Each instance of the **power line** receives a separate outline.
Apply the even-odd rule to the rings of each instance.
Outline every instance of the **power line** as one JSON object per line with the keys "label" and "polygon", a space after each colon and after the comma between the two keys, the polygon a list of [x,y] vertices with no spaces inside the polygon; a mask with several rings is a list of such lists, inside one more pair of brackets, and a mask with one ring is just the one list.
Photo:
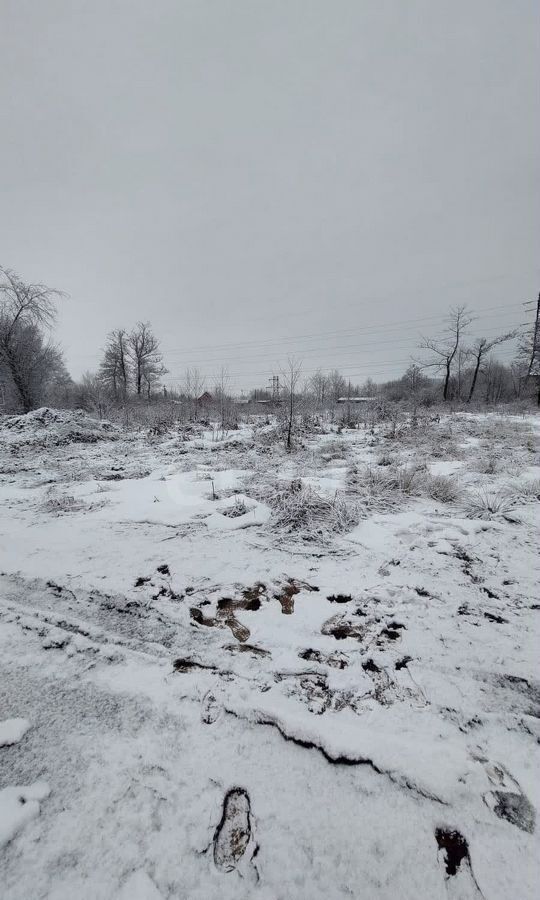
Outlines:
{"label": "power line", "polygon": [[[405,297],[417,297],[422,295],[439,293],[458,288],[466,288],[474,285],[485,284],[503,280],[529,277],[519,273],[505,273],[480,278],[459,280],[420,287],[406,288],[400,287],[382,294],[374,294],[359,296],[351,300],[346,307],[357,309],[359,303],[371,302],[379,305],[384,301],[397,297],[401,300]],[[272,320],[283,318],[291,319],[300,316],[310,316],[313,307],[309,306],[292,311],[288,310],[284,313],[273,312]],[[248,319],[243,319],[243,322],[263,322],[266,316],[252,316]],[[272,297],[267,299],[267,303],[272,305],[274,309],[279,299],[288,299]],[[533,269],[535,280],[540,269]],[[451,305],[459,305],[455,300]]]}
{"label": "power line", "polygon": [[[372,330],[385,332],[398,330],[402,331],[406,326],[414,330],[418,323],[426,323],[430,321],[445,321],[448,316],[444,315],[424,316],[414,319],[394,320],[390,323],[378,323],[367,326],[361,326],[330,331],[317,332],[300,335],[289,335],[279,338],[240,341],[236,342],[227,342],[220,344],[193,345],[188,348],[172,348],[162,347],[163,352],[169,355],[173,353],[184,353],[194,351],[209,351],[229,348],[234,349],[241,348],[245,346],[263,346],[267,345],[289,343],[295,341],[330,336],[346,335],[371,332]],[[484,308],[479,315],[475,317],[474,322],[484,317],[483,313],[500,310],[508,311],[514,308],[521,308],[523,304],[518,302],[513,304]],[[497,318],[491,315],[487,318]]]}
{"label": "power line", "polygon": [[[387,378],[393,374],[400,376],[403,372],[403,367],[411,364],[411,357],[407,358],[382,362],[378,360],[372,363],[353,363],[339,366],[338,373],[347,372],[350,378],[358,377],[363,378],[369,377],[376,378]],[[256,379],[266,382],[275,374],[279,367],[260,369],[256,371],[227,373],[229,378]],[[332,366],[318,366],[314,368],[305,368],[302,365],[301,374],[307,376],[321,372],[321,374],[329,374],[338,367]],[[184,373],[170,373],[162,379],[178,384],[184,380]],[[501,355],[508,351],[502,350],[495,359],[500,359]],[[506,359],[510,360],[514,357],[510,352]],[[373,371],[374,368],[384,368],[384,371]],[[207,379],[211,380],[217,376],[210,374]],[[395,373],[390,373],[390,369],[396,369]],[[348,371],[352,370],[361,369],[365,371]]]}
{"label": "power line", "polygon": [[[321,337],[345,336],[352,337],[357,334],[365,333],[370,338],[376,336],[371,331],[376,330],[385,333],[399,331],[401,336],[385,340],[377,339],[373,341],[362,340],[362,344],[332,345],[321,347],[310,347],[302,348],[301,352],[319,352],[349,349],[356,349],[360,351],[365,347],[376,346],[402,342],[401,333],[408,330],[414,331],[418,330],[414,322],[425,322],[429,319],[441,320],[447,317],[433,316],[399,322],[395,322],[391,325],[382,324],[351,329],[342,329],[332,332],[320,332],[303,335],[289,336],[264,340],[250,340],[210,345],[202,345],[172,349],[162,348],[163,353],[168,357],[179,354],[186,356],[190,354],[226,350],[234,351],[234,358],[237,359],[237,351],[244,347],[248,347],[257,352],[258,359],[265,350],[273,353],[272,347],[277,346],[281,348],[285,343],[289,343],[307,341]],[[504,307],[505,313],[486,316],[477,316],[474,321],[476,322],[483,318],[491,319],[506,315],[514,308],[521,307],[521,302]],[[227,357],[222,354],[218,357],[201,357],[201,362],[207,363],[224,361]],[[94,353],[78,356],[77,359],[94,358],[101,355],[101,350]],[[499,331],[500,327],[492,327],[482,330],[483,335]],[[444,335],[436,335],[435,339],[444,339]],[[493,311],[502,307],[492,307]],[[197,365],[192,360],[189,365]],[[519,327],[529,323],[520,323]]]}

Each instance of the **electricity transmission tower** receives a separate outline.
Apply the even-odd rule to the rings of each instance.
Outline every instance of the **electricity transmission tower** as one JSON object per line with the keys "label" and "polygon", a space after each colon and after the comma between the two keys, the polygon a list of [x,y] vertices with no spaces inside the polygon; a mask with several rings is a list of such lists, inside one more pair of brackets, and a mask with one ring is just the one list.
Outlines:
{"label": "electricity transmission tower", "polygon": [[272,400],[275,404],[279,399],[280,388],[279,379],[279,375],[274,375],[268,380],[271,384],[272,392]]}

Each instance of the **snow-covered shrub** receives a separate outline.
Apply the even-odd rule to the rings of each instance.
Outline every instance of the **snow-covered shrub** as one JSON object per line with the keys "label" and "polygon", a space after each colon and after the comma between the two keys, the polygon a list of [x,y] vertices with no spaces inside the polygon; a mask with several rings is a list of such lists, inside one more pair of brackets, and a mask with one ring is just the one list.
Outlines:
{"label": "snow-covered shrub", "polygon": [[404,495],[415,495],[421,492],[422,482],[427,476],[425,465],[407,465],[373,466],[360,467],[355,465],[350,467],[347,473],[347,484],[349,491],[354,492],[360,503],[370,511],[382,511],[395,508],[400,502],[400,498]]}
{"label": "snow-covered shrub", "polygon": [[540,501],[540,478],[536,478],[532,479],[526,479],[522,481],[507,485],[505,490],[508,495],[515,498],[518,502]]}
{"label": "snow-covered shrub", "polygon": [[472,470],[480,474],[491,475],[496,474],[500,469],[500,465],[497,459],[492,454],[487,457],[483,457],[472,464]]}
{"label": "snow-covered shrub", "polygon": [[429,478],[427,484],[427,493],[433,499],[443,503],[452,503],[458,500],[462,494],[462,490],[457,484],[454,478],[442,475],[436,475]]}
{"label": "snow-covered shrub", "polygon": [[318,456],[324,461],[329,462],[333,460],[343,459],[348,454],[348,446],[346,442],[338,439],[333,439],[321,445],[317,450]]}
{"label": "snow-covered shrub", "polygon": [[260,486],[257,498],[268,505],[272,510],[271,525],[274,529],[287,533],[306,541],[328,541],[333,535],[352,529],[361,519],[361,511],[358,505],[337,494],[332,498],[324,497],[299,479],[295,479],[289,482],[281,482],[277,481]]}

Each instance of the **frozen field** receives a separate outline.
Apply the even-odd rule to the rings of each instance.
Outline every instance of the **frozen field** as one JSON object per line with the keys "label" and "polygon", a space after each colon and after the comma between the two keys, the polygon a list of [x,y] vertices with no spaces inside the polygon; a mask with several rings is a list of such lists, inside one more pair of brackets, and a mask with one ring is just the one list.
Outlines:
{"label": "frozen field", "polygon": [[395,427],[390,423],[338,433],[322,429],[301,435],[299,450],[287,456],[272,427],[256,425],[228,433],[130,434],[72,415],[41,411],[0,424],[0,891],[3,900],[244,900],[443,900],[533,900],[540,878],[537,815],[540,804],[539,548],[540,418],[461,415]]}

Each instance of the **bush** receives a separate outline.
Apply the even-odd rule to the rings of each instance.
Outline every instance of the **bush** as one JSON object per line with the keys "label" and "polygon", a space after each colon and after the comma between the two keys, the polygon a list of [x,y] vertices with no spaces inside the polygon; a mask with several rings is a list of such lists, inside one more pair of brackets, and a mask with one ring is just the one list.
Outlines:
{"label": "bush", "polygon": [[529,479],[506,486],[506,493],[518,502],[540,501],[540,478],[533,479]]}
{"label": "bush", "polygon": [[502,519],[513,522],[518,520],[512,514],[512,510],[516,504],[516,498],[503,490],[493,491],[483,488],[470,492],[463,501],[463,509],[464,515],[468,518],[477,518],[489,520],[498,519]]}
{"label": "bush", "polygon": [[272,511],[271,524],[277,529],[305,541],[317,541],[327,542],[336,534],[342,533],[354,527],[360,520],[360,510],[357,505],[349,502],[344,498],[337,494],[331,499],[322,496],[299,479],[286,483],[278,482],[260,489],[257,498],[268,505]]}
{"label": "bush", "polygon": [[412,495],[418,494],[420,489],[420,482],[422,478],[426,476],[427,472],[425,465],[417,465],[413,464],[400,466],[395,469],[395,477],[398,490],[405,494]]}
{"label": "bush", "polygon": [[348,446],[346,442],[340,440],[334,439],[328,441],[320,446],[317,451],[318,454],[323,461],[328,462],[335,460],[341,460],[348,455]]}
{"label": "bush", "polygon": [[443,503],[452,503],[458,500],[462,494],[462,489],[456,484],[455,480],[447,476],[440,475],[436,476],[432,476],[428,479],[427,486],[427,493],[433,499]]}

